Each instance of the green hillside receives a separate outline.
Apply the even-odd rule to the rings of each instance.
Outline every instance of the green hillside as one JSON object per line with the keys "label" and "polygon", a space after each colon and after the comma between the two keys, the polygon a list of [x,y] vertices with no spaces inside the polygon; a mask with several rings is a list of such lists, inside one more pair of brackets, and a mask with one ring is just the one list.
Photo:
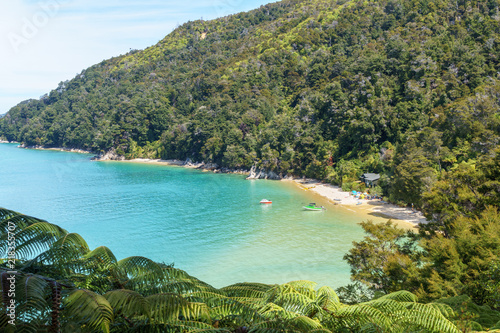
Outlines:
{"label": "green hillside", "polygon": [[[13,107],[0,122],[0,136],[32,146],[84,148],[99,153],[113,151],[128,158],[143,157],[214,162],[224,167],[235,168],[256,166],[282,174],[307,175],[351,188],[364,172],[382,172],[381,191],[392,200],[424,207],[423,193],[430,190],[445,172],[459,168],[476,168],[476,163],[489,164],[500,139],[499,85],[500,18],[497,1],[429,0],[330,1],[314,0],[284,0],[255,10],[210,21],[196,21],[185,23],[152,47],[107,60],[84,70],[72,80],[64,82],[40,100],[30,100]],[[496,180],[497,175],[486,176]]]}
{"label": "green hillside", "polygon": [[[180,281],[198,289],[179,289],[185,306],[202,303],[227,312],[210,312],[208,318],[195,311],[171,321],[150,311],[148,300],[142,309],[129,307],[125,293],[106,310],[131,314],[123,320],[135,325],[147,317],[156,325],[185,325],[176,319],[211,324],[216,331],[244,332],[248,324],[255,333],[273,326],[278,331],[390,331],[382,327],[412,331],[441,332],[430,316],[410,317],[435,311],[450,318],[460,331],[500,329],[500,16],[498,0],[390,0],[362,1],[284,0],[255,10],[214,20],[186,22],[156,45],[96,64],[39,99],[22,102],[0,120],[0,138],[32,146],[84,148],[100,154],[111,152],[129,158],[171,158],[210,162],[229,168],[249,168],[254,166],[281,174],[312,177],[350,189],[365,190],[358,177],[367,172],[380,173],[380,182],[370,192],[388,197],[393,202],[422,209],[430,223],[420,226],[418,234],[397,229],[391,224],[362,223],[366,237],[345,254],[354,284],[340,288],[334,296],[313,291],[310,285],[263,286],[257,297],[245,293],[254,287],[245,285],[238,292],[231,290],[215,291],[185,274]],[[109,296],[109,274],[135,280],[124,268],[143,274],[139,263],[123,267],[113,261],[96,268],[89,264],[100,254],[77,246],[78,252],[70,247],[81,265],[75,272],[87,272],[73,285]],[[33,266],[27,261],[23,274],[55,274],[66,265],[71,255],[55,251],[58,262],[47,261]],[[111,318],[77,318],[78,325],[109,325]],[[40,284],[39,299],[47,299],[47,282],[68,277],[62,271]],[[143,288],[131,288],[138,300],[153,294]],[[391,309],[400,309],[400,296],[411,315],[402,310],[400,322]],[[238,302],[250,296],[249,313]],[[283,309],[268,306],[275,295]],[[33,313],[48,315],[48,304]],[[425,303],[440,300],[438,304],[414,305],[416,298]],[[362,321],[341,321],[354,315]],[[162,277],[167,268],[155,266]],[[41,229],[40,242],[50,229]],[[362,308],[343,306],[348,304],[363,304]],[[419,319],[431,326],[416,326]],[[26,238],[26,246],[38,245]]]}

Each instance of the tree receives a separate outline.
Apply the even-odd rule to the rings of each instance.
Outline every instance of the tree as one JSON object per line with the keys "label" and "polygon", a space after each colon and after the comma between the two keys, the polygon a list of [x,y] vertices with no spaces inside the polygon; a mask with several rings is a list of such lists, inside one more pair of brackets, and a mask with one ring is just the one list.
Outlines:
{"label": "tree", "polygon": [[471,217],[462,216],[456,218],[450,226],[448,237],[438,233],[432,237],[424,240],[421,245],[426,251],[426,261],[428,265],[422,269],[422,279],[427,286],[425,288],[430,298],[453,296],[464,294],[468,295],[478,304],[490,303],[495,306],[492,296],[499,293],[495,288],[495,283],[491,281],[492,274],[496,274],[495,265],[500,259],[500,215],[497,207],[488,206],[479,216]]}
{"label": "tree", "polygon": [[423,210],[429,220],[434,222],[425,227],[428,230],[438,230],[443,231],[446,236],[450,233],[450,226],[458,216],[475,217],[481,215],[487,206],[500,206],[500,148],[497,148],[490,154],[482,156],[479,161],[471,160],[454,165],[449,171],[443,173],[442,177],[428,191],[423,194],[424,201]]}
{"label": "tree", "polygon": [[390,220],[384,224],[375,224],[370,221],[359,223],[368,235],[360,242],[353,242],[353,246],[344,257],[351,268],[351,279],[363,283],[372,291],[380,291],[386,294],[404,289],[411,290],[417,290],[418,286],[418,269],[422,262],[422,254],[418,247],[418,235],[408,231],[395,227]]}
{"label": "tree", "polygon": [[397,201],[401,200],[408,204],[412,203],[419,208],[422,204],[422,194],[431,187],[437,177],[437,172],[432,166],[431,162],[425,155],[423,149],[418,146],[418,142],[415,138],[411,137],[402,147],[397,155],[399,160],[395,162],[394,180],[390,189],[390,195],[392,200]]}

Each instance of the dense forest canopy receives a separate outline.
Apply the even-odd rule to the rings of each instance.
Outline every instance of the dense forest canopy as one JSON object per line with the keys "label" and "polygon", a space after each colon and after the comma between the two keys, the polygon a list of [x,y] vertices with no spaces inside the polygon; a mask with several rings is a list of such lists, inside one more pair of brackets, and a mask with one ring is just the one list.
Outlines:
{"label": "dense forest canopy", "polygon": [[381,189],[395,201],[424,205],[422,193],[430,189],[443,174],[466,165],[473,168],[482,157],[492,155],[499,142],[500,132],[499,92],[500,14],[497,0],[401,0],[354,1],[285,0],[250,11],[210,21],[201,20],[185,23],[152,47],[107,60],[84,70],[73,79],[65,82],[39,100],[28,100],[12,108],[0,122],[0,136],[32,146],[84,148],[99,153],[111,151],[126,157],[172,158],[211,162],[230,168],[256,166],[283,174],[306,175],[349,186],[364,172],[382,172]]}

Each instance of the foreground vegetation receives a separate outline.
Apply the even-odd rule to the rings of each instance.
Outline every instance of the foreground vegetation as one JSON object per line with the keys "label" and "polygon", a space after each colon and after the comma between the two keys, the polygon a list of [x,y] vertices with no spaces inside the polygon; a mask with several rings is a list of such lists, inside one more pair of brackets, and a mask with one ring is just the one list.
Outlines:
{"label": "foreground vegetation", "polygon": [[[12,224],[16,226],[16,262],[13,268],[6,259],[1,260],[2,303],[0,310],[0,328],[5,332],[231,332],[391,332],[415,331],[436,332],[460,332],[448,318],[456,315],[451,307],[443,303],[418,304],[416,295],[406,291],[394,292],[367,302],[351,305],[342,304],[335,291],[328,287],[315,288],[315,283],[307,281],[295,281],[280,285],[268,285],[256,283],[241,283],[217,289],[171,266],[154,262],[144,257],[130,257],[117,261],[112,252],[104,246],[91,250],[79,235],[70,233],[53,224],[5,209],[0,209],[0,250],[2,258],[8,258],[8,231]],[[15,320],[8,309],[12,301],[15,305]],[[11,274],[15,274],[15,289],[10,282]],[[8,295],[13,289],[15,295]]]}

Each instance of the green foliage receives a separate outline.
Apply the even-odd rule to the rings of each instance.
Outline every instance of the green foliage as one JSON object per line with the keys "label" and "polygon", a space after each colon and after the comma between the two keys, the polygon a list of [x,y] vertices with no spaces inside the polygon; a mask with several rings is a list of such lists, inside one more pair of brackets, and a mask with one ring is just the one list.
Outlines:
{"label": "green foliage", "polygon": [[487,305],[480,306],[476,304],[466,295],[460,295],[460,296],[445,298],[436,300],[436,303],[441,303],[450,306],[454,311],[456,315],[455,321],[458,327],[462,327],[477,330],[485,330],[494,327],[497,322],[500,321],[500,312],[494,311]]}
{"label": "green foliage", "polygon": [[[419,236],[395,227],[390,223],[376,225],[370,222],[361,223],[368,236],[361,242],[353,242],[353,247],[344,258],[351,267],[351,276],[354,281],[363,283],[368,289],[368,293],[358,286],[352,285],[341,289],[341,294],[344,299],[358,299],[364,295],[380,291],[387,293],[403,289],[409,290],[427,302],[445,297],[452,297],[466,294],[467,307],[474,308],[473,315],[462,313],[463,317],[458,319],[461,325],[473,325],[471,321],[477,321],[485,328],[491,328],[498,320],[499,312],[490,309],[498,310],[498,297],[500,292],[498,264],[500,260],[500,216],[497,207],[488,206],[478,217],[456,217],[449,227],[449,234],[422,230]],[[479,312],[487,313],[480,319],[475,318]],[[454,309],[458,311],[457,306],[453,305]],[[483,307],[476,306],[473,302]],[[456,299],[450,298],[450,302]]]}
{"label": "green foliage", "polygon": [[[422,240],[395,229],[391,224],[376,226],[367,222],[363,226],[369,235],[346,255],[355,280],[364,283],[371,292],[388,293],[405,288],[425,300],[468,294],[475,303],[498,307],[498,266],[499,250],[498,211],[491,207],[500,207],[500,82],[498,78],[500,38],[497,1],[451,1],[390,0],[368,1],[283,0],[252,11],[214,20],[186,22],[154,46],[104,61],[86,69],[39,100],[29,100],[16,105],[0,121],[0,137],[30,146],[83,148],[98,153],[113,151],[128,158],[171,158],[210,162],[231,168],[260,168],[326,180],[345,189],[364,190],[358,178],[365,172],[381,173],[378,192],[403,205],[410,204],[424,212],[430,223],[420,228]],[[215,290],[178,269],[137,256],[118,262],[110,250],[102,247],[91,251],[83,239],[47,222],[0,209],[0,231],[11,221],[19,227],[17,254],[23,274],[38,274],[48,280],[25,276],[37,292],[31,296],[41,306],[33,312],[32,325],[41,325],[35,314],[48,316],[48,296],[41,301],[53,281],[71,281],[67,290],[87,290],[102,296],[114,290],[130,290],[112,295],[111,307],[129,313],[130,317],[113,312],[113,319],[103,310],[100,318],[82,317],[74,320],[95,328],[129,327],[131,319],[138,331],[225,329],[234,331],[245,326],[258,330],[363,331],[392,330],[393,318],[377,307],[393,305],[390,300],[337,309],[347,316],[342,325],[324,320],[327,316],[310,288],[291,283],[284,286],[244,285]],[[176,304],[180,318],[174,322],[172,313],[148,309],[148,299],[156,304]],[[350,286],[339,293],[349,303],[363,301],[359,288]],[[434,325],[421,318],[403,329],[415,330]],[[8,234],[1,231],[0,253],[6,257]],[[273,303],[259,303],[270,289],[282,298],[273,298]],[[425,316],[431,314],[427,308],[406,304]],[[125,303],[133,299],[143,305],[135,308]],[[329,305],[337,304],[332,295]]]}
{"label": "green foliage", "polygon": [[[0,268],[2,303],[0,307],[0,328],[7,330],[13,326],[8,323],[5,307],[13,298],[16,304],[16,327],[23,327],[26,331],[117,332],[184,332],[189,331],[244,332],[274,331],[279,332],[363,332],[375,329],[390,332],[421,330],[428,332],[458,332],[457,327],[447,318],[454,314],[446,305],[439,306],[420,304],[414,294],[406,291],[395,292],[373,300],[350,305],[343,304],[333,289],[325,286],[317,289],[315,283],[308,281],[294,281],[280,285],[270,285],[254,283],[241,283],[216,289],[178,270],[142,257],[132,257],[117,261],[111,251],[104,247],[82,251],[82,245],[87,245],[78,237],[61,230],[61,234],[53,239],[54,228],[42,228],[24,241],[48,245],[48,252],[55,256],[52,261],[23,259],[18,262],[19,268],[16,274],[16,297],[9,296],[8,269],[2,267],[7,263],[4,258]],[[8,228],[4,220],[20,221],[19,232],[23,233],[39,220],[0,208],[1,233],[5,233]],[[56,276],[34,274],[34,270],[50,273],[49,267],[54,267],[54,263],[65,264],[72,268],[68,271],[58,270]],[[60,249],[62,244],[79,249],[67,251],[76,257],[71,257],[52,250],[52,245]],[[47,244],[47,239],[52,239],[52,244]],[[22,225],[23,220],[31,222]],[[46,234],[48,238],[39,237]],[[26,260],[32,264],[25,265]]]}
{"label": "green foliage", "polygon": [[490,262],[487,272],[482,277],[483,282],[485,286],[486,292],[488,296],[486,297],[488,305],[489,304],[496,309],[500,309],[500,260],[497,260]]}
{"label": "green foliage", "polygon": [[39,100],[28,100],[13,107],[0,121],[0,136],[32,146],[84,148],[98,153],[113,151],[128,158],[173,158],[216,163],[223,167],[248,169],[253,166],[286,174],[319,178],[340,185],[357,181],[364,172],[383,173],[383,193],[393,201],[425,207],[429,198],[422,196],[461,163],[486,157],[499,145],[500,133],[498,67],[499,33],[496,2],[442,0],[435,2],[407,0],[358,1],[284,0],[254,10],[210,21],[199,20],[183,24],[154,46],[104,61],[84,70],[73,79],[65,82]]}
{"label": "green foliage", "polygon": [[390,220],[384,224],[377,225],[370,221],[366,222],[360,224],[368,235],[360,242],[353,242],[353,248],[343,257],[351,267],[351,279],[364,283],[371,291],[380,291],[384,293],[389,293],[404,289],[415,289],[415,284],[418,277],[417,272],[421,262],[421,255],[417,245],[418,236],[410,231],[405,231],[394,226]]}
{"label": "green foliage", "polygon": [[473,217],[479,216],[485,209],[488,205],[500,207],[500,148],[496,147],[489,154],[481,156],[480,161],[470,160],[467,162],[462,162],[456,165],[442,175],[442,179],[435,183],[431,189],[424,196],[426,202],[423,208],[429,219],[434,222],[429,226],[436,230],[441,230],[447,235],[450,231],[450,226],[458,215]]}
{"label": "green foliage", "polygon": [[[500,215],[497,208],[489,207],[478,217],[459,217],[452,225],[449,237],[438,234],[431,238],[424,240],[422,245],[426,250],[430,265],[424,269],[424,275],[427,279],[429,294],[434,298],[464,294],[471,296],[473,300],[479,304],[490,302],[495,292],[487,282],[491,273],[491,264],[497,262],[500,257]],[[492,307],[496,305],[491,303]]]}

